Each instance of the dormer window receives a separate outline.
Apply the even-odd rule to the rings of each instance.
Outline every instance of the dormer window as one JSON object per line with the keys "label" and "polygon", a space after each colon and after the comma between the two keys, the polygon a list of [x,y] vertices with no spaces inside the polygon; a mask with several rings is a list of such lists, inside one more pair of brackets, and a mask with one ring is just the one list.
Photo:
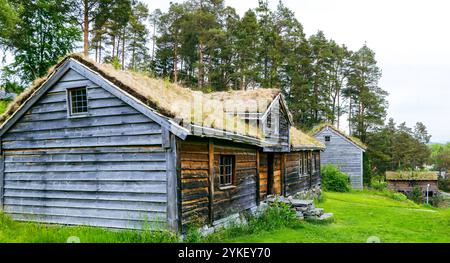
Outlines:
{"label": "dormer window", "polygon": [[87,91],[86,87],[84,87],[80,88],[68,89],[68,107],[70,116],[79,116],[86,115],[88,111],[87,103],[88,105],[87,96]]}
{"label": "dormer window", "polygon": [[267,128],[271,128],[272,126],[272,119],[271,112],[269,112],[267,116]]}
{"label": "dormer window", "polygon": [[331,141],[331,137],[329,136],[325,136],[325,142],[330,142]]}

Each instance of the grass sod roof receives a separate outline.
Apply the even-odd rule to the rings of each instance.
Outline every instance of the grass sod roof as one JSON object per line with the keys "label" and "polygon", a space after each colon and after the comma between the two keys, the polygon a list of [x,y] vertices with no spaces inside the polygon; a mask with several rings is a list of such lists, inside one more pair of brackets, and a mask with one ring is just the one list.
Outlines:
{"label": "grass sod roof", "polygon": [[26,102],[59,67],[70,58],[74,59],[97,73],[118,87],[166,117],[182,120],[182,124],[189,124],[229,131],[242,135],[258,138],[261,136],[256,128],[256,123],[249,123],[247,127],[243,119],[223,112],[225,108],[240,112],[256,112],[263,113],[280,92],[276,89],[261,89],[249,91],[239,91],[204,93],[186,88],[174,83],[160,79],[152,78],[136,72],[120,70],[115,69],[112,65],[98,63],[79,54],[73,54],[64,58],[56,65],[50,69],[48,75],[34,81],[32,85],[14,99],[0,118],[0,122],[3,122],[14,114],[19,107]]}
{"label": "grass sod roof", "polygon": [[323,128],[328,127],[332,129],[352,142],[358,146],[365,150],[367,150],[367,145],[364,144],[360,139],[353,136],[348,135],[344,132],[338,129],[333,125],[330,123],[321,123],[323,124],[316,125],[310,132],[311,135],[314,135],[321,131]]}
{"label": "grass sod roof", "polygon": [[438,180],[438,174],[437,172],[429,171],[395,171],[397,172],[391,171],[387,171],[386,174],[386,180],[399,181],[406,180],[404,181],[409,181],[422,180],[422,181],[426,180],[435,181],[433,180]]}
{"label": "grass sod roof", "polygon": [[312,136],[311,136],[292,126],[290,130],[291,147],[294,149],[325,149],[325,145]]}

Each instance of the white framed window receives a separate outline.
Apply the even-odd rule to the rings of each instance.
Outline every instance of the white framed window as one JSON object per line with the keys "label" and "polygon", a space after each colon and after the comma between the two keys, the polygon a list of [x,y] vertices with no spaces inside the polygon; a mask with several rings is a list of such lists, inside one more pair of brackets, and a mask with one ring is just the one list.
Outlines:
{"label": "white framed window", "polygon": [[81,87],[79,88],[72,88],[67,90],[68,104],[68,112],[70,116],[85,116],[88,112],[87,87]]}
{"label": "white framed window", "polygon": [[235,156],[233,155],[222,155],[220,156],[219,165],[219,187],[224,187],[233,185],[235,172]]}

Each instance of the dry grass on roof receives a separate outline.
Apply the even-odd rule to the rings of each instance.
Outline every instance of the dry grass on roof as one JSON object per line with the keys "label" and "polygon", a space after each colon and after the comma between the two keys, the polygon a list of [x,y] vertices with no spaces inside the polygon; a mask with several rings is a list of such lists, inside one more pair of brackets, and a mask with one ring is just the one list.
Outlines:
{"label": "dry grass on roof", "polygon": [[226,111],[244,111],[247,109],[251,112],[264,112],[270,104],[270,103],[280,92],[275,89],[261,89],[250,91],[238,91],[205,93],[189,89],[168,81],[154,78],[135,72],[115,69],[112,65],[98,63],[80,54],[73,54],[66,57],[49,70],[49,74],[41,79],[37,79],[33,84],[22,93],[15,98],[1,118],[2,123],[8,118],[39,89],[46,80],[68,59],[72,58],[94,71],[121,89],[152,108],[159,113],[170,118],[177,118],[182,119],[184,124],[195,124],[212,128],[220,129],[236,133],[253,137],[259,137],[256,125],[251,123],[246,125],[243,120],[235,116],[223,114]]}
{"label": "dry grass on roof", "polygon": [[325,148],[325,145],[324,145],[319,141],[312,136],[311,136],[292,126],[290,129],[290,137],[291,145],[295,148],[303,148],[301,147],[308,148],[321,148],[321,149]]}
{"label": "dry grass on roof", "polygon": [[386,180],[405,180],[409,181],[420,180],[429,180],[433,181],[438,179],[438,172],[430,171],[395,171],[397,172],[391,171],[387,171],[386,174]]}

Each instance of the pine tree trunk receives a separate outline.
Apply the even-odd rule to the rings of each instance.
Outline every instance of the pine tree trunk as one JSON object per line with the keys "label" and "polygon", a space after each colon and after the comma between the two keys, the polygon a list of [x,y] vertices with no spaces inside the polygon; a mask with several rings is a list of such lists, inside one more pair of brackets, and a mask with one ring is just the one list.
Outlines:
{"label": "pine tree trunk", "polygon": [[125,40],[126,30],[124,27],[123,31],[122,40],[122,70],[126,69],[125,68]]}
{"label": "pine tree trunk", "polygon": [[178,74],[177,69],[178,65],[178,58],[177,47],[178,45],[176,41],[174,44],[173,65],[173,80],[176,84],[178,80]]}
{"label": "pine tree trunk", "polygon": [[204,75],[203,68],[203,45],[201,42],[199,45],[199,61],[198,78],[198,88],[201,89],[203,88],[203,80],[204,82],[203,75]]}
{"label": "pine tree trunk", "polygon": [[84,12],[83,17],[84,19],[83,24],[84,42],[84,56],[87,57],[88,57],[89,53],[88,54],[89,44],[89,15],[88,4],[88,0],[83,0],[84,4]]}

